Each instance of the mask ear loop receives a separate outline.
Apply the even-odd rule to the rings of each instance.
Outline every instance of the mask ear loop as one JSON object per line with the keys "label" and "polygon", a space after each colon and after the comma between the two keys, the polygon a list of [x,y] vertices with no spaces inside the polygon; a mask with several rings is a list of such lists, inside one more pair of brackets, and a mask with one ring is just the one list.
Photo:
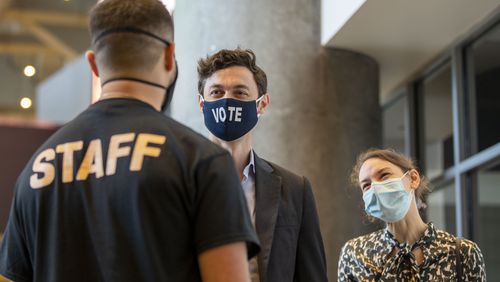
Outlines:
{"label": "mask ear loop", "polygon": [[400,178],[401,179],[402,179],[411,171],[409,170],[403,174]]}
{"label": "mask ear loop", "polygon": [[[411,188],[411,176],[410,179],[410,188],[412,196],[415,197],[415,189]],[[402,179],[411,171],[409,170],[403,174],[404,175],[400,177],[402,178],[400,178],[402,182]]]}
{"label": "mask ear loop", "polygon": [[264,96],[266,94],[262,95],[260,98],[259,97],[256,101],[257,107],[258,105]]}
{"label": "mask ear loop", "polygon": [[[410,170],[409,170],[402,175],[404,176],[401,176],[400,180],[401,178],[401,182],[405,176],[409,174]],[[412,182],[411,176],[409,180],[410,180],[410,189],[413,190],[411,187],[411,180]]]}
{"label": "mask ear loop", "polygon": [[[260,102],[264,96],[266,94],[263,95],[259,98],[256,100],[255,99],[256,105],[257,108]],[[259,112],[257,115],[258,119],[261,115]]]}
{"label": "mask ear loop", "polygon": [[203,95],[198,93],[197,95],[198,95],[201,101],[201,103],[203,103],[202,107],[201,112],[204,112],[205,110],[205,100],[203,96]]}

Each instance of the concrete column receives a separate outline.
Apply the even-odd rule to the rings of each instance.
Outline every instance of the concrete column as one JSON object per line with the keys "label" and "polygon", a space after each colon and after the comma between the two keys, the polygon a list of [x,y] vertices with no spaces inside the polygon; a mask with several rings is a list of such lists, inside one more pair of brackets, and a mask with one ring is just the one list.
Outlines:
{"label": "concrete column", "polygon": [[326,250],[329,276],[331,281],[336,280],[338,254],[342,245],[349,239],[371,231],[374,227],[364,219],[362,200],[359,190],[348,186],[349,172],[358,153],[366,148],[381,145],[381,123],[378,99],[378,65],[366,56],[348,51],[322,48],[320,44],[320,0],[256,0],[252,1],[238,0],[195,0],[190,1],[179,1],[175,13],[177,57],[180,65],[180,74],[176,93],[172,105],[172,116],[195,129],[205,133],[201,114],[197,108],[196,99],[197,88],[196,65],[197,60],[222,48],[242,47],[254,50],[257,56],[257,62],[268,75],[271,104],[269,110],[260,120],[254,133],[254,148],[259,155],[310,179],[315,192]]}

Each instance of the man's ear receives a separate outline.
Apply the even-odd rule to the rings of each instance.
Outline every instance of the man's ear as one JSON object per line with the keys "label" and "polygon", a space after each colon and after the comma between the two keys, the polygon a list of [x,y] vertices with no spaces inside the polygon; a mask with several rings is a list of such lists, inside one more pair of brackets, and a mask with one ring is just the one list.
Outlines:
{"label": "man's ear", "polygon": [[89,50],[85,52],[87,53],[85,54],[90,67],[95,76],[99,77],[99,72],[95,58],[95,54],[93,51]]}
{"label": "man's ear", "polygon": [[270,99],[268,94],[267,93],[262,96],[261,95],[261,99],[258,103],[257,108],[257,113],[260,115],[264,114],[266,110],[270,103]]}
{"label": "man's ear", "polygon": [[175,45],[176,44],[172,43],[164,49],[164,54],[165,62],[164,62],[166,70],[170,72],[171,71],[172,71],[175,65],[175,59],[174,55]]}
{"label": "man's ear", "polygon": [[203,112],[203,109],[204,101],[201,96],[201,94],[197,95],[197,97],[199,106],[200,112]]}

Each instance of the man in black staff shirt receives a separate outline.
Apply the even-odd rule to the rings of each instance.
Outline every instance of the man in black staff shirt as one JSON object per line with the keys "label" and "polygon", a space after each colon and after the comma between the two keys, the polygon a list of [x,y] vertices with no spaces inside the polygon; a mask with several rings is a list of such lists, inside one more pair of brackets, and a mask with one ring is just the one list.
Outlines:
{"label": "man in black staff shirt", "polygon": [[258,257],[250,260],[251,281],[272,282],[277,281],[281,282],[294,281],[312,282],[327,281],[325,255],[313,193],[308,180],[257,156],[252,149],[252,130],[257,123],[259,115],[264,114],[270,102],[267,92],[267,77],[263,70],[256,65],[256,59],[253,51],[238,49],[234,50],[222,50],[215,54],[199,61],[198,66],[199,81],[198,85],[199,95],[199,105],[204,115],[205,124],[211,133],[212,140],[230,151],[235,163],[247,201],[261,244],[262,250]]}
{"label": "man in black staff shirt", "polygon": [[105,0],[95,6],[90,13],[90,29],[93,51],[86,52],[92,71],[103,80],[101,99],[54,134],[34,155],[22,172],[17,182],[8,224],[0,251],[0,273],[15,281],[198,281],[249,281],[247,257],[254,257],[259,248],[234,165],[228,153],[204,138],[162,114],[171,97],[176,75],[174,52],[172,19],[161,2],[154,0]]}

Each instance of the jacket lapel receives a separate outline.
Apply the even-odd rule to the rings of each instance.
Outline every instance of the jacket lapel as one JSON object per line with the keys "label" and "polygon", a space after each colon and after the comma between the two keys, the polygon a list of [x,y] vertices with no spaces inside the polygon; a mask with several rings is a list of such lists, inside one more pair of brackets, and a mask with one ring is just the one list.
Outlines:
{"label": "jacket lapel", "polygon": [[278,212],[281,195],[281,177],[274,174],[273,169],[268,163],[261,159],[254,153],[256,173],[256,185],[256,229],[261,245],[261,251],[258,257],[258,264],[261,281],[266,281],[267,269],[270,255]]}

